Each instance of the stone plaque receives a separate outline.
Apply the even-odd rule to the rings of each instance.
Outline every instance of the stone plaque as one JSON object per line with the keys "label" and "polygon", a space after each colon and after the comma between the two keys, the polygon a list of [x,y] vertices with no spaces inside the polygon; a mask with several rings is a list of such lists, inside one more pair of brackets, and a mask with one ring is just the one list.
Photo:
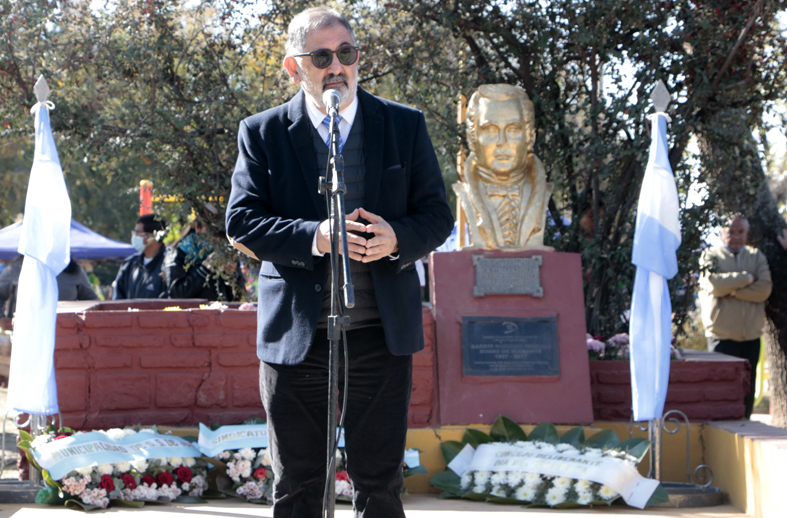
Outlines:
{"label": "stone plaque", "polygon": [[543,290],[540,277],[540,267],[542,263],[542,256],[537,255],[526,258],[489,258],[479,255],[473,255],[473,263],[475,270],[475,284],[473,288],[473,295],[477,297],[499,294],[511,294],[530,295],[534,297],[543,297]]}
{"label": "stone plaque", "polygon": [[462,318],[462,351],[464,376],[556,376],[560,375],[557,327],[557,316],[525,318],[466,316]]}

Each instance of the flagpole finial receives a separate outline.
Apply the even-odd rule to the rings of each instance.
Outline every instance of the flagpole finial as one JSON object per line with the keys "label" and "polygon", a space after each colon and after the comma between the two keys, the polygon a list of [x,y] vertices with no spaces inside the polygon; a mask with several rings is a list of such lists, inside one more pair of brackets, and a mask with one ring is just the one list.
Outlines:
{"label": "flagpole finial", "polygon": [[659,80],[651,95],[651,99],[653,103],[654,107],[657,112],[665,112],[671,100],[671,95],[663,80]]}
{"label": "flagpole finial", "polygon": [[50,90],[47,82],[43,75],[40,75],[37,81],[34,86],[34,91],[38,102],[42,104],[46,103]]}

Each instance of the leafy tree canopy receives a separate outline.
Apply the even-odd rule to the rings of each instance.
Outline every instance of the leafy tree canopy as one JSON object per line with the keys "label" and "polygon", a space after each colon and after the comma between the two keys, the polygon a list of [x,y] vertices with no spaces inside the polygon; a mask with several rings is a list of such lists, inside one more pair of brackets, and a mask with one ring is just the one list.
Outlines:
{"label": "leafy tree canopy", "polygon": [[[671,105],[670,154],[682,202],[683,245],[679,251],[680,274],[672,281],[673,306],[680,324],[692,304],[701,238],[722,209],[753,200],[758,190],[745,167],[722,179],[713,173],[713,152],[689,153],[691,138],[716,136],[755,160],[757,153],[715,121],[717,115],[735,109],[748,129],[759,127],[768,104],[781,99],[785,77],[785,40],[774,19],[784,0],[593,1],[585,0],[420,1],[394,0],[390,2],[352,1],[336,4],[353,22],[361,49],[360,85],[373,92],[424,110],[448,185],[456,180],[456,164],[463,142],[462,125],[457,122],[457,99],[485,83],[504,82],[524,86],[535,104],[538,127],[536,150],[556,188],[549,205],[554,222],[549,238],[558,250],[583,254],[588,329],[606,336],[624,327],[634,277],[630,259],[637,200],[650,142],[650,91],[661,78],[677,101]],[[296,91],[280,68],[287,24],[308,2],[137,0],[110,3],[105,10],[91,10],[85,1],[0,1],[0,174],[5,190],[3,224],[22,208],[20,169],[29,168],[33,127],[28,108],[35,102],[32,87],[40,73],[51,82],[54,129],[78,218],[106,234],[125,238],[135,213],[138,180],[151,178],[158,193],[176,201],[156,205],[171,218],[184,218],[192,211],[220,232],[235,157],[238,122],[247,116],[288,100]],[[685,200],[697,174],[699,162],[709,195],[703,203],[689,207]]]}

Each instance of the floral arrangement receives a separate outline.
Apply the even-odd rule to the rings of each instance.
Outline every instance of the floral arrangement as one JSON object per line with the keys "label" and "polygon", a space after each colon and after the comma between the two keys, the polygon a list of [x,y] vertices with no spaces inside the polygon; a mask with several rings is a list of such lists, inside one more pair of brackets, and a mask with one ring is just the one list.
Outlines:
{"label": "floral arrangement", "polygon": [[272,502],[273,492],[273,472],[271,468],[271,459],[267,448],[245,448],[238,450],[227,450],[218,454],[217,459],[225,463],[225,473],[221,475],[215,480],[220,491],[229,495],[244,498],[249,502],[266,504]]}
{"label": "floral arrangement", "polygon": [[[273,475],[270,456],[267,448],[245,448],[240,450],[227,450],[217,455],[216,459],[225,464],[225,473],[218,476],[216,482],[220,491],[231,496],[241,497],[253,503],[268,504],[273,502]],[[351,483],[346,468],[346,454],[344,448],[337,448],[336,455],[336,471],[335,490],[337,500],[351,502],[353,496]],[[421,465],[412,469],[405,465],[403,472],[405,478],[418,474],[427,474],[426,468]]]}
{"label": "floral arrangement", "polygon": [[[41,472],[47,485],[37,494],[36,503],[57,504],[81,508],[87,511],[96,508],[105,508],[113,502],[132,507],[142,507],[145,502],[167,503],[171,501],[186,502],[197,502],[208,487],[206,475],[207,465],[202,459],[186,457],[161,458],[77,468],[58,480],[54,480],[47,471],[39,466],[32,454],[33,450],[51,442],[82,434],[66,427],[57,431],[51,425],[45,433],[35,438],[21,430],[19,448],[23,450],[31,464]],[[104,432],[111,439],[120,439],[135,434],[156,434],[155,428],[145,429],[111,429]]]}
{"label": "floral arrangement", "polygon": [[[431,478],[431,484],[442,491],[441,498],[461,498],[538,507],[547,506],[561,508],[578,507],[588,505],[610,505],[620,497],[612,488],[593,481],[546,475],[537,472],[468,470],[461,476],[451,470],[447,470]],[[481,444],[506,443],[524,452],[538,454],[559,454],[579,456],[589,460],[611,458],[623,460],[633,466],[640,462],[649,449],[650,443],[644,439],[636,438],[621,442],[613,431],[602,431],[585,440],[582,427],[572,428],[561,437],[554,425],[548,423],[539,425],[528,435],[510,419],[500,416],[494,422],[489,434],[473,429],[467,429],[462,441],[445,441],[440,445],[445,461],[448,466],[468,444],[476,448]],[[648,506],[668,501],[669,497],[660,484],[648,502]]]}
{"label": "floral arrangement", "polygon": [[[350,483],[349,475],[346,470],[346,454],[344,448],[337,448],[336,459],[336,480],[335,485],[336,499],[340,501],[345,501],[352,502],[353,495],[351,481]],[[407,478],[415,475],[428,473],[425,467],[419,463],[417,467],[410,467],[405,460],[403,467],[403,478]],[[418,452],[420,455],[420,450],[408,450],[414,452]],[[403,491],[406,493],[406,489]]]}
{"label": "floral arrangement", "polygon": [[[630,355],[629,348],[630,344],[629,335],[626,333],[619,333],[605,340],[600,336],[586,335],[587,348],[590,360],[630,360]],[[671,346],[671,359],[676,360],[682,360],[682,356],[679,350],[674,346],[675,340],[673,339]]]}
{"label": "floral arrangement", "polygon": [[337,448],[336,455],[336,477],[335,485],[336,499],[340,501],[352,501],[353,494],[352,487],[346,468],[346,454],[343,448]]}
{"label": "floral arrangement", "polygon": [[[196,438],[168,438],[159,434],[155,427],[98,430],[104,435],[77,437],[92,432],[77,432],[68,428],[55,429],[51,426],[41,435],[35,438],[20,430],[22,440],[19,444],[33,467],[41,472],[46,485],[37,495],[36,502],[44,504],[62,504],[87,511],[116,504],[131,507],[142,507],[145,503],[204,502],[203,498],[224,498],[234,496],[253,503],[268,504],[273,500],[273,474],[270,455],[267,447],[246,447],[221,451],[213,457],[167,457],[98,464],[97,459],[106,458],[102,451],[119,451],[129,459],[139,458],[129,452],[144,451],[150,456],[167,451],[178,453],[199,450],[188,445],[188,441],[195,442]],[[352,487],[346,468],[345,448],[338,448],[336,455],[336,495],[338,500],[352,501]],[[406,458],[413,467],[404,466],[404,477],[427,472],[419,463],[417,451],[406,451]],[[70,437],[76,438],[51,448],[44,446]],[[260,418],[252,418],[243,424],[265,424]],[[44,465],[60,478],[54,479]],[[154,447],[167,447],[157,452]]]}

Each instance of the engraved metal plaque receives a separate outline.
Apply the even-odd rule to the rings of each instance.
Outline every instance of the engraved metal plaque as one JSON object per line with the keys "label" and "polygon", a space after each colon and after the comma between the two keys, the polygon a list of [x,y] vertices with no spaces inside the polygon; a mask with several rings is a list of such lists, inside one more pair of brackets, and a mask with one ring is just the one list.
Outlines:
{"label": "engraved metal plaque", "polygon": [[517,294],[530,295],[534,297],[543,297],[543,289],[540,283],[540,267],[542,263],[542,256],[537,255],[526,258],[488,258],[478,255],[473,255],[473,263],[475,270],[475,285],[473,289],[473,295],[477,297],[499,294]]}
{"label": "engraved metal plaque", "polygon": [[560,375],[557,327],[557,316],[526,318],[463,316],[462,321],[463,376],[556,376]]}

